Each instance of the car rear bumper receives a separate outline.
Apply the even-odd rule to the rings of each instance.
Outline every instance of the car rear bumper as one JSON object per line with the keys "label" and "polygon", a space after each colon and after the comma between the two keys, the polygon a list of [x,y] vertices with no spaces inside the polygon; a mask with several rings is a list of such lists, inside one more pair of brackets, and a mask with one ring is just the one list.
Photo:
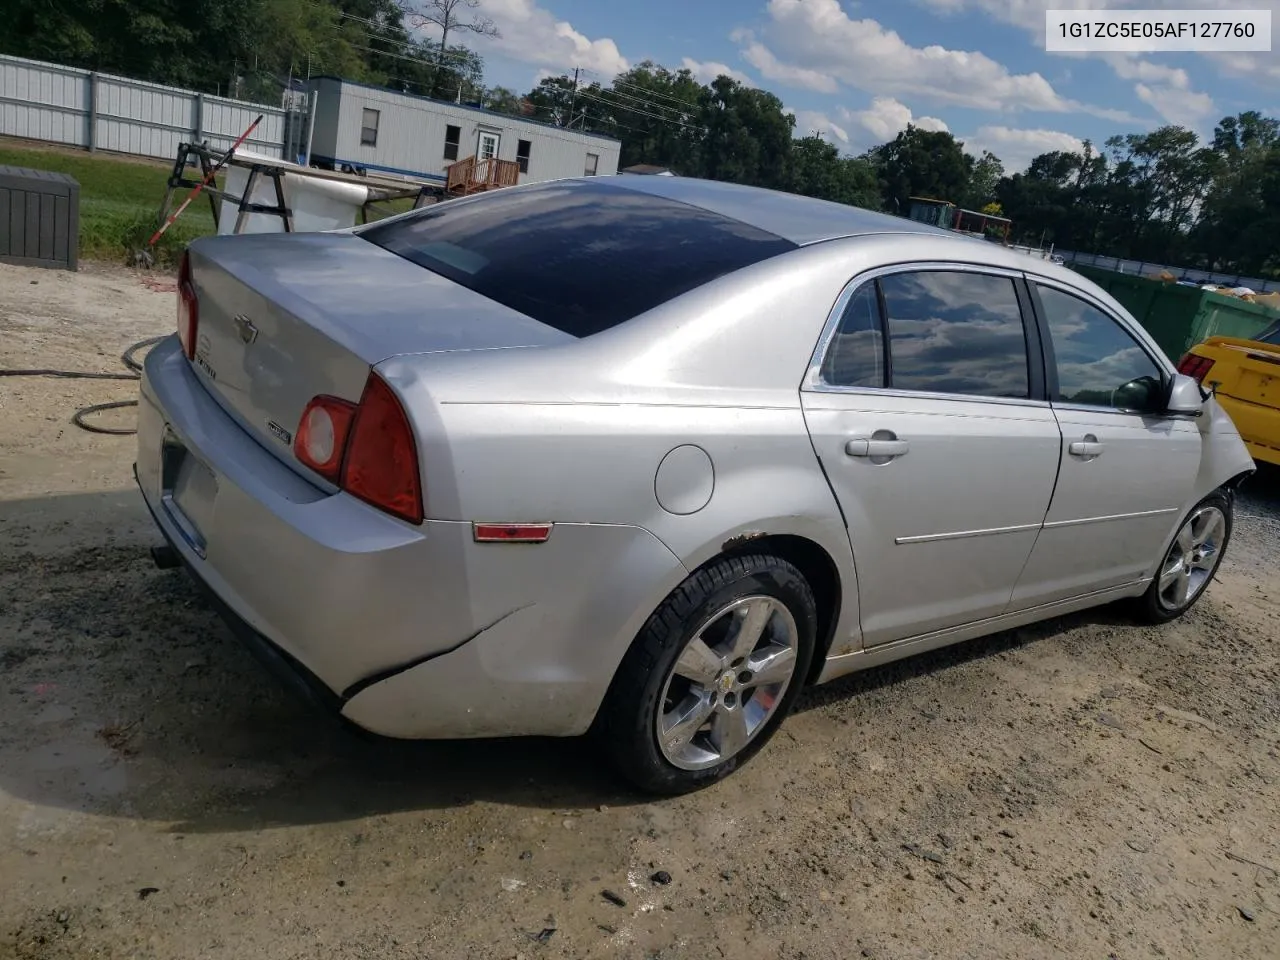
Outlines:
{"label": "car rear bumper", "polygon": [[1255,460],[1280,465],[1280,408],[1255,403],[1218,392],[1218,401],[1228,413],[1246,445],[1250,454]]}
{"label": "car rear bumper", "polygon": [[174,339],[159,344],[147,357],[140,387],[136,479],[156,523],[192,574],[215,599],[233,628],[266,662],[306,696],[374,733],[396,737],[440,738],[525,735],[574,735],[587,730],[624,652],[650,612],[687,571],[663,544],[641,527],[558,523],[545,545],[476,544],[469,523],[429,520],[419,527],[399,521],[343,493],[329,494],[299,476],[238,425],[201,386]]}

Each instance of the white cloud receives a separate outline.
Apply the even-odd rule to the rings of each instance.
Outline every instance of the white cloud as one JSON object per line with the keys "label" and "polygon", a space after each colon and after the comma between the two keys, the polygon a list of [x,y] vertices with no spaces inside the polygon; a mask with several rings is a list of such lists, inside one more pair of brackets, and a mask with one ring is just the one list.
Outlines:
{"label": "white cloud", "polygon": [[1053,151],[1080,152],[1083,148],[1083,143],[1079,138],[1063,132],[1044,129],[1021,129],[989,124],[979,128],[974,134],[962,138],[967,153],[977,157],[986,149],[999,158],[1007,174],[1023,171],[1037,155]]}
{"label": "white cloud", "polygon": [[1134,88],[1136,95],[1165,121],[1199,131],[1205,121],[1215,113],[1215,102],[1208,94],[1192,90],[1189,75],[1185,70],[1141,59],[1131,54],[1100,54],[1099,58],[1105,60],[1120,79],[1137,81]]}
{"label": "white cloud", "polygon": [[743,57],[761,72],[765,78],[796,87],[800,87],[824,93],[836,93],[839,86],[833,76],[818,71],[783,63],[764,45],[753,40],[749,40],[741,51]]}
{"label": "white cloud", "polygon": [[[1216,111],[1214,101],[1208,94],[1193,90],[1187,70],[1143,59],[1131,53],[1055,54],[1059,57],[1094,58],[1105,60],[1119,79],[1135,81],[1134,93],[1157,112],[1164,121],[1196,129]],[[981,11],[993,19],[1027,30],[1042,47],[1045,39],[1045,11],[1049,9],[1115,9],[1152,7],[1149,0],[915,0],[942,14],[969,9]],[[1223,70],[1273,85],[1280,80],[1280,60],[1269,54],[1206,53]],[[1236,0],[1163,0],[1157,7],[1173,12],[1177,9],[1234,9],[1242,6],[1273,9],[1273,20],[1280,21],[1280,0],[1250,0],[1245,5]]]}
{"label": "white cloud", "polygon": [[795,119],[794,136],[801,138],[817,134],[830,142],[835,141],[847,148],[850,144],[850,136],[847,130],[821,111],[805,110],[795,110],[788,108],[784,112],[791,114]]}
{"label": "white cloud", "polygon": [[[1271,91],[1280,83],[1280,60],[1274,53],[1247,53],[1216,52],[1205,54],[1223,72],[1248,79]],[[1273,15],[1273,32],[1276,24],[1280,24],[1280,12]]]}
{"label": "white cloud", "polygon": [[[915,2],[943,15],[959,13],[968,10],[978,10],[997,20],[1032,32],[1043,44],[1045,27],[1045,13],[1048,9],[1065,10],[1110,9],[1125,6],[1123,2],[1109,2],[1105,0],[915,0]],[[1130,5],[1142,5],[1136,2]]]}
{"label": "white cloud", "polygon": [[734,38],[745,44],[742,54],[768,78],[830,94],[840,83],[881,96],[905,95],[972,108],[1069,112],[1084,111],[1116,120],[1131,119],[1124,111],[1083,105],[1060,96],[1040,73],[1015,74],[983,53],[948,49],[939,45],[914,47],[873,19],[851,20],[837,0],[769,0],[770,22],[762,41],[740,32]]}
{"label": "white cloud", "polygon": [[908,106],[891,97],[875,97],[867,109],[859,111],[852,111],[842,108],[840,114],[842,120],[857,125],[870,136],[868,146],[875,146],[893,139],[910,124],[927,131],[948,131],[947,123],[938,118],[926,116],[916,117]]}
{"label": "white cloud", "polygon": [[734,69],[723,63],[712,61],[697,61],[689,57],[684,57],[681,64],[682,68],[690,71],[696,80],[704,84],[709,84],[722,75],[727,76],[744,86],[753,87],[758,86],[747,74]]}
{"label": "white cloud", "polygon": [[609,78],[628,69],[630,65],[611,38],[590,39],[566,21],[557,20],[550,12],[538,6],[535,0],[484,0],[483,13],[494,21],[502,36],[498,39],[477,38],[474,42],[481,50],[492,49],[521,62],[549,66],[559,74],[581,67]]}
{"label": "white cloud", "polygon": [[1216,113],[1213,99],[1208,94],[1191,92],[1168,86],[1150,86],[1139,82],[1135,87],[1136,95],[1168,122],[1202,134],[1205,123]]}
{"label": "white cloud", "polygon": [[799,138],[817,134],[851,152],[860,152],[893,139],[910,124],[927,131],[948,131],[947,123],[938,118],[926,116],[914,116],[910,108],[893,98],[877,96],[865,110],[850,110],[844,107],[838,108],[836,119],[821,111],[785,108],[785,112],[795,117],[794,135]]}

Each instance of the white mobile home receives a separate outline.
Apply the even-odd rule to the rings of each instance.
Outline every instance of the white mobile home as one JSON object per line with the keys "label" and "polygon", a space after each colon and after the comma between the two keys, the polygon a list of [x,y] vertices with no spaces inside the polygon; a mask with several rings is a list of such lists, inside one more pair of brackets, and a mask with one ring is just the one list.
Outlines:
{"label": "white mobile home", "polygon": [[587,175],[617,174],[621,142],[611,137],[571,130],[471,106],[455,104],[332,77],[318,77],[310,81],[316,104],[309,163],[335,169],[348,168],[444,180],[448,166],[473,156],[479,161],[493,158],[518,164],[520,182],[534,182]]}

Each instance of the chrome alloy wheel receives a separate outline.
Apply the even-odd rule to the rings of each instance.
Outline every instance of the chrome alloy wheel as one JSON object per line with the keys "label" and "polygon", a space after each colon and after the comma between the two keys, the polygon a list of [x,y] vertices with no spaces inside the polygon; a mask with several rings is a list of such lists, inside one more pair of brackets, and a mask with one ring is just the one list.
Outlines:
{"label": "chrome alloy wheel", "polygon": [[1218,506],[1208,505],[1194,512],[1185,522],[1178,532],[1160,569],[1158,584],[1159,603],[1167,610],[1178,610],[1186,606],[1199,595],[1207,585],[1217,566],[1227,529],[1226,517]]}
{"label": "chrome alloy wheel", "polygon": [[681,651],[663,687],[656,723],[657,742],[664,757],[679,769],[696,770],[714,767],[738,753],[764,728],[778,708],[795,673],[799,639],[796,622],[786,605],[771,596],[755,595],[736,600],[707,619]]}

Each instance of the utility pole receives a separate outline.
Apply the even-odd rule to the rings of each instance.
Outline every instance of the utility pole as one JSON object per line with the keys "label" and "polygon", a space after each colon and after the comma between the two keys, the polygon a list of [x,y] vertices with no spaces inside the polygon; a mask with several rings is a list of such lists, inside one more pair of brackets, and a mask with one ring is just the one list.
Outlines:
{"label": "utility pole", "polygon": [[576,105],[576,94],[578,86],[580,69],[579,67],[575,67],[571,91],[571,98],[568,113],[568,117],[566,125],[570,129],[572,126],[573,118]]}

